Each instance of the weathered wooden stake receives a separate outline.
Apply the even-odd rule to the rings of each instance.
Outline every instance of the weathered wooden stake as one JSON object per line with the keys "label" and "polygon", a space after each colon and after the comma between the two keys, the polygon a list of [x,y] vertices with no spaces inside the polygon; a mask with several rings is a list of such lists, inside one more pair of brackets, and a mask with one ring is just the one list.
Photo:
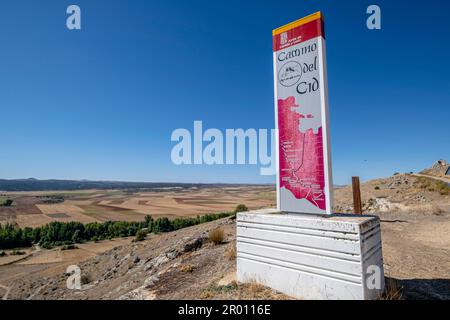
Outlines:
{"label": "weathered wooden stake", "polygon": [[362,214],[362,204],[361,200],[360,183],[359,178],[358,176],[354,176],[353,178],[352,176],[352,187],[353,195],[354,213],[357,214]]}

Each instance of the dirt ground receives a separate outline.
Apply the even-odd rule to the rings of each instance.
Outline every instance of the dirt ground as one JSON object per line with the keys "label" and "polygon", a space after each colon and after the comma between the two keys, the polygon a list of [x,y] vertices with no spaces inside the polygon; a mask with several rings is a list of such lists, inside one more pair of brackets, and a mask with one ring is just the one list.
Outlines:
{"label": "dirt ground", "polygon": [[450,215],[448,211],[438,216],[434,215],[413,215],[405,213],[393,214],[381,214],[382,228],[382,239],[385,273],[387,277],[398,279],[398,285],[404,288],[404,298],[413,299],[450,299]]}
{"label": "dirt ground", "polygon": [[[0,294],[12,299],[290,299],[284,295],[256,284],[243,285],[234,283],[235,263],[235,222],[232,218],[220,220],[160,235],[149,235],[145,241],[133,244],[130,238],[96,243],[77,244],[78,249],[62,251],[58,248],[50,250],[26,250],[25,255],[0,257]],[[377,179],[362,184],[361,190],[365,213],[378,215],[381,221],[383,254],[385,273],[389,283],[400,293],[395,298],[412,299],[450,299],[450,198],[447,187],[411,174],[401,174],[383,179]],[[243,203],[252,208],[274,205],[274,191],[272,187],[256,187],[246,193],[239,189],[223,190],[199,190],[179,193],[171,191],[156,194],[136,193],[130,196],[119,193],[107,194],[94,191],[68,199],[64,204],[75,210],[72,206],[113,206],[121,210],[128,209],[136,214],[141,206],[161,206],[170,204],[172,213],[187,214],[194,208],[232,208],[237,203]],[[335,202],[338,212],[348,213],[352,211],[352,194],[350,186],[335,190]],[[84,281],[82,290],[67,290],[67,266],[75,264],[81,268]],[[219,246],[208,241],[208,231],[220,227],[225,231],[225,242]],[[46,215],[61,213],[46,206]],[[85,214],[95,219],[95,211],[92,215],[77,210],[77,214]]]}
{"label": "dirt ground", "polygon": [[[361,193],[364,213],[378,215],[381,220],[385,275],[397,280],[398,287],[404,287],[404,298],[419,299],[423,298],[436,299],[450,299],[450,198],[449,191],[450,179],[421,174],[397,174],[387,178],[371,180],[361,185]],[[335,208],[337,212],[352,212],[352,193],[351,186],[335,190]],[[439,181],[447,183],[447,187],[441,184],[435,184]]]}
{"label": "dirt ground", "polygon": [[[410,174],[397,174],[390,177],[371,180],[361,184],[361,195],[364,213],[392,213],[407,212],[414,216],[418,214],[432,214],[437,215],[450,208],[450,179],[447,185],[439,178],[429,176]],[[334,206],[335,212],[344,213],[353,213],[352,186],[348,186],[334,190]],[[444,185],[437,185],[441,183]]]}
{"label": "dirt ground", "polygon": [[[235,272],[235,257],[232,252],[235,245],[235,225],[234,220],[228,218],[196,226],[165,234],[148,236],[148,240],[132,244],[129,239],[123,240],[123,244],[106,242],[95,250],[91,248],[88,253],[86,248],[80,245],[80,249],[61,251],[57,249],[40,251],[26,259],[16,263],[0,266],[0,288],[9,288],[8,299],[214,299],[218,298],[229,299],[288,299],[288,297],[256,284],[237,285],[232,281],[221,285],[219,281]],[[76,263],[81,268],[83,276],[87,279],[82,290],[70,290],[65,286],[68,276],[64,273],[68,266]],[[209,230],[220,227],[225,231],[224,244],[216,245],[206,240]],[[114,246],[109,250],[104,251],[106,245]]]}
{"label": "dirt ground", "polygon": [[[150,235],[144,242],[132,243],[131,239],[117,240],[102,243],[79,245],[79,249],[64,251],[58,249],[38,251],[23,260],[7,265],[0,266],[0,288],[9,288],[8,299],[290,299],[287,296],[256,284],[238,284],[234,283],[235,263],[235,220],[228,218],[160,235]],[[402,299],[450,299],[450,212],[439,215],[412,215],[405,213],[381,214],[383,255],[386,276],[395,283]],[[81,290],[70,290],[65,287],[68,277],[65,273],[66,268],[73,264],[79,265],[86,280]],[[215,245],[207,240],[208,231],[219,227],[225,231],[225,242],[220,245]]]}

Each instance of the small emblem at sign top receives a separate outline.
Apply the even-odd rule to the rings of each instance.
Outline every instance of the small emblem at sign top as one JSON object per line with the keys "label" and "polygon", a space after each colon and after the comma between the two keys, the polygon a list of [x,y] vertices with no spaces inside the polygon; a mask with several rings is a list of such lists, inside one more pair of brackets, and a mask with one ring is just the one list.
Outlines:
{"label": "small emblem at sign top", "polygon": [[283,45],[287,43],[288,41],[288,36],[287,32],[283,32],[282,34],[281,32],[280,39],[280,44]]}

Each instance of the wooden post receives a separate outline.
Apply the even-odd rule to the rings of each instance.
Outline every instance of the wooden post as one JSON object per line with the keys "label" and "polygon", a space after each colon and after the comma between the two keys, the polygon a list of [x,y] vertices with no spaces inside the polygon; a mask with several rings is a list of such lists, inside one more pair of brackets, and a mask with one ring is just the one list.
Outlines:
{"label": "wooden post", "polygon": [[361,200],[360,183],[359,178],[358,176],[354,176],[353,178],[352,176],[352,185],[353,197],[354,213],[357,214],[362,214],[362,204]]}

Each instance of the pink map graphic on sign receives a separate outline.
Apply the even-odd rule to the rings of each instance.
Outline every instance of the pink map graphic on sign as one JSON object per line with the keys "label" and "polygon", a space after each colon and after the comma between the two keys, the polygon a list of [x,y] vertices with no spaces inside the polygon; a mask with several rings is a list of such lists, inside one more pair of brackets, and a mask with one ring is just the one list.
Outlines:
{"label": "pink map graphic on sign", "polygon": [[309,114],[305,115],[301,113],[301,107],[296,104],[295,97],[291,96],[286,99],[278,99],[278,106],[279,149],[280,161],[280,188],[284,187],[294,195],[296,199],[306,199],[320,209],[325,210],[326,206],[324,189],[325,185],[323,150],[322,127],[318,127],[318,132],[314,133],[313,129],[306,129],[304,133],[300,131],[300,123],[303,118],[309,118],[314,117]]}

